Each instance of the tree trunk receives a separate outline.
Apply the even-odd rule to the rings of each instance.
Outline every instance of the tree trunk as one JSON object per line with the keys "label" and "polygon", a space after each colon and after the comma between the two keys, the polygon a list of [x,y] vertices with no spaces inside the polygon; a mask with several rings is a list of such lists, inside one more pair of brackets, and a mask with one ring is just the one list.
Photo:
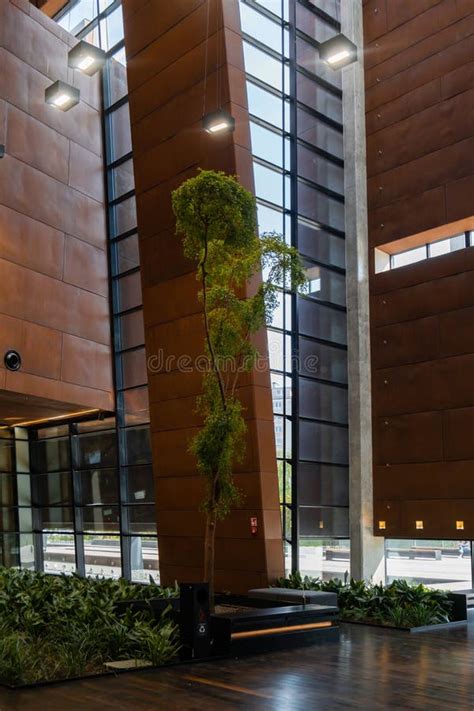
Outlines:
{"label": "tree trunk", "polygon": [[215,535],[217,518],[215,508],[206,514],[206,523],[204,547],[204,581],[209,583],[210,611],[214,612],[214,581],[215,569],[214,565],[215,557]]}

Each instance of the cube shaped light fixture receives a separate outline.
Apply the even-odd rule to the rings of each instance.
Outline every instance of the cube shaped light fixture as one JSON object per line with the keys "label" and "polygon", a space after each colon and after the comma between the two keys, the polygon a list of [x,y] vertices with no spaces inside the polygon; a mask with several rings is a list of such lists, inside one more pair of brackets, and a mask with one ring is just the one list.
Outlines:
{"label": "cube shaped light fixture", "polygon": [[341,33],[320,44],[319,47],[319,54],[322,61],[334,70],[343,68],[357,60],[357,46],[343,34]]}
{"label": "cube shaped light fixture", "polygon": [[68,66],[90,76],[92,76],[105,66],[106,56],[105,51],[81,39],[69,52],[68,57]]}
{"label": "cube shaped light fixture", "polygon": [[233,132],[235,128],[235,120],[230,113],[222,109],[221,109],[205,115],[202,120],[203,127],[209,134],[217,135],[229,132]]}
{"label": "cube shaped light fixture", "polygon": [[52,106],[63,111],[67,111],[79,103],[80,97],[80,91],[76,88],[66,83],[59,80],[50,86],[45,91],[45,102]]}

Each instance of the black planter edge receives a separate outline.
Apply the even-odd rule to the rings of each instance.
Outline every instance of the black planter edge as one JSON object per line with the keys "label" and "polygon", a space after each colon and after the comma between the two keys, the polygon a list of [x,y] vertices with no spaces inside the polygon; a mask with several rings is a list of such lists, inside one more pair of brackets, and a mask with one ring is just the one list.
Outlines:
{"label": "black planter edge", "polygon": [[457,620],[446,623],[442,623],[433,625],[427,625],[415,627],[399,627],[374,623],[345,619],[340,619],[339,624],[352,624],[373,627],[379,629],[391,631],[399,631],[409,633],[415,633],[434,632],[446,629],[461,627],[467,625],[467,620]]}
{"label": "black planter edge", "polygon": [[114,677],[125,674],[155,672],[162,669],[178,666],[216,661],[232,658],[233,654],[225,655],[221,654],[201,658],[182,660],[177,659],[157,666],[147,666],[125,669],[119,669],[78,676],[34,682],[27,684],[11,685],[0,681],[0,687],[12,691],[21,691],[40,687],[71,683],[72,682],[88,681],[100,678]]}

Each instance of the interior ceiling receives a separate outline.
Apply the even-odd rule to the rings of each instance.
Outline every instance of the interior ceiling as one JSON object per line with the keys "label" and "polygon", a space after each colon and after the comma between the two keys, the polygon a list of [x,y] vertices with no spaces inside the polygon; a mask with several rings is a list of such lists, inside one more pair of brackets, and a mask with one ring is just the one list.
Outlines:
{"label": "interior ceiling", "polygon": [[3,425],[13,426],[17,423],[41,419],[66,416],[71,413],[77,413],[85,410],[85,408],[71,404],[54,401],[42,398],[4,391],[0,391],[0,424]]}

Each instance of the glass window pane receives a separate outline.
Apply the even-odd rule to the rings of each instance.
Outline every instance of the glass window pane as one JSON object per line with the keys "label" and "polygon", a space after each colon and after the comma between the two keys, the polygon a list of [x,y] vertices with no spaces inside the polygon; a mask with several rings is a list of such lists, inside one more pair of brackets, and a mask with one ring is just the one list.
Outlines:
{"label": "glass window pane", "polygon": [[95,432],[74,437],[75,455],[75,467],[78,469],[88,469],[92,467],[114,467],[116,464],[116,438],[115,431],[108,431],[104,432]]}
{"label": "glass window pane", "polygon": [[302,337],[299,341],[300,371],[302,375],[335,382],[343,383],[347,383],[348,379],[347,372],[347,352],[346,350],[333,347]]}
{"label": "glass window pane", "polygon": [[[332,539],[322,538],[318,539],[314,538],[301,539],[299,543],[299,552],[300,570],[303,574],[320,578],[324,580],[337,579],[344,580],[345,575],[350,571],[350,539]],[[343,517],[344,513],[339,515]]]}
{"label": "glass window pane", "polygon": [[31,462],[33,471],[38,472],[63,471],[70,468],[69,438],[62,438],[60,439],[41,440],[31,443]]}
{"label": "glass window pane", "polygon": [[347,389],[322,383],[312,380],[300,378],[299,397],[299,413],[301,417],[310,418],[343,424],[347,424],[348,420],[348,393]]}
{"label": "glass window pane", "polygon": [[249,108],[249,113],[263,119],[281,129],[285,126],[289,127],[289,101],[283,102],[282,98],[267,91],[249,81],[247,84],[247,92]]}
{"label": "glass window pane", "polygon": [[151,465],[133,466],[127,467],[125,471],[126,483],[126,487],[125,498],[128,503],[150,503],[154,501],[154,488],[153,469]]}
{"label": "glass window pane", "polygon": [[70,574],[76,571],[76,562],[75,539],[74,535],[62,533],[46,533],[42,535],[43,547],[44,572],[52,574]]}
{"label": "glass window pane", "polygon": [[342,306],[346,304],[346,291],[344,275],[337,272],[333,272],[318,265],[305,261],[305,271],[307,280],[306,285],[306,295],[312,298]]}
{"label": "glass window pane", "polygon": [[83,505],[94,504],[110,504],[117,503],[119,499],[118,484],[118,477],[116,469],[93,469],[91,470],[84,470],[75,474],[80,483],[80,490],[81,494],[79,503]]}
{"label": "glass window pane", "polygon": [[240,2],[240,7],[241,27],[242,31],[261,42],[280,54],[282,53],[282,30],[281,23],[273,21],[261,13],[254,10],[244,3]]}
{"label": "glass window pane", "polygon": [[128,91],[126,67],[126,61],[125,50],[123,47],[111,57],[107,64],[108,93],[106,106],[108,107],[126,96]]}
{"label": "glass window pane", "polygon": [[[472,585],[471,576],[471,542],[463,540],[442,540],[386,539],[385,546],[387,584],[396,579],[403,579],[412,584],[422,584],[428,587],[452,591],[470,589]],[[438,552],[438,557],[426,558],[426,548]],[[425,554],[417,553],[417,548],[422,548]]]}
{"label": "glass window pane", "polygon": [[[250,122],[252,149],[254,155],[281,168],[289,167],[290,163],[290,145],[287,139],[284,141],[282,136],[277,133],[264,128],[253,122]],[[285,146],[285,157],[283,154],[283,146]]]}
{"label": "glass window pane", "polygon": [[402,267],[416,262],[421,261],[427,258],[427,248],[425,244],[423,246],[400,253],[392,256],[392,260],[391,267],[396,268]]}
{"label": "glass window pane", "polygon": [[124,464],[132,465],[147,464],[151,462],[151,446],[150,429],[147,425],[140,427],[131,427],[127,428],[122,432],[123,436],[124,456],[123,460]]}
{"label": "glass window pane", "polygon": [[14,441],[10,439],[0,438],[0,471],[3,471],[7,472],[12,470],[13,466],[13,461]]}
{"label": "glass window pane", "polygon": [[429,256],[434,257],[449,253],[466,247],[466,239],[464,233],[459,235],[443,240],[429,244]]}
{"label": "glass window pane", "polygon": [[119,274],[130,270],[140,265],[139,247],[137,235],[131,235],[131,236],[121,240],[115,244],[115,255],[114,274]]}
{"label": "glass window pane", "polygon": [[136,346],[144,344],[144,324],[143,311],[139,310],[120,317],[116,322],[118,322],[119,345],[119,349],[125,349],[132,348]]}
{"label": "glass window pane", "polygon": [[119,532],[119,510],[117,506],[91,506],[82,508],[83,520],[83,528],[84,532]]}
{"label": "glass window pane", "polygon": [[344,195],[344,175],[343,168],[328,160],[311,150],[299,144],[297,148],[298,175],[332,191],[341,195]]}
{"label": "glass window pane", "polygon": [[135,186],[134,182],[133,161],[130,159],[111,170],[112,190],[112,198],[117,199],[122,195],[133,190]]}
{"label": "glass window pane", "polygon": [[342,75],[340,71],[335,71],[329,67],[320,59],[318,50],[311,44],[300,37],[296,38],[296,46],[297,64],[317,77],[338,89],[341,89],[342,83]]}
{"label": "glass window pane", "polygon": [[270,364],[270,368],[274,370],[291,372],[291,337],[278,332],[271,329],[267,329],[268,348]]}
{"label": "glass window pane", "polygon": [[40,519],[40,529],[46,531],[51,530],[72,531],[74,528],[74,522],[73,509],[70,507],[43,507],[38,510]]}
{"label": "glass window pane", "polygon": [[349,506],[349,469],[346,467],[303,462],[299,462],[298,467],[298,493],[300,506]]}
{"label": "glass window pane", "polygon": [[120,278],[118,281],[117,311],[125,311],[142,305],[142,295],[140,273],[137,272]]}
{"label": "glass window pane", "polygon": [[342,131],[338,131],[325,123],[307,111],[299,107],[297,110],[297,128],[298,138],[340,159],[344,158],[343,141],[343,136]]}
{"label": "glass window pane", "polygon": [[[323,42],[333,37],[336,33],[335,28],[327,23],[309,9],[297,2],[296,5],[296,26],[300,29],[307,35],[319,42]],[[322,4],[318,2],[318,8]],[[334,13],[334,2],[333,4],[333,15]]]}
{"label": "glass window pane", "polygon": [[134,195],[114,206],[114,237],[137,228],[137,223],[136,200]]}
{"label": "glass window pane", "polygon": [[96,0],[80,0],[72,6],[72,8],[66,14],[62,16],[58,22],[59,25],[73,34],[75,34],[85,27],[97,16],[96,5]]}
{"label": "glass window pane", "polygon": [[36,503],[40,506],[64,506],[72,505],[73,501],[72,481],[70,472],[55,473],[34,475],[34,484],[37,492],[38,500]]}
{"label": "glass window pane", "polygon": [[[0,532],[11,532],[15,531],[22,530],[20,526],[17,523],[16,517],[16,513],[15,509],[2,506],[0,508]],[[30,528],[31,531],[31,525]]]}
{"label": "glass window pane", "polygon": [[300,533],[301,537],[338,536],[349,537],[349,509],[344,507],[329,507],[325,508],[315,507],[307,507],[301,506],[299,509]]}
{"label": "glass window pane", "polygon": [[131,559],[132,581],[144,583],[150,581],[150,576],[158,585],[160,580],[159,573],[158,543],[155,537],[132,536],[131,539]]}
{"label": "glass window pane", "polygon": [[313,258],[318,261],[329,265],[333,265],[341,268],[345,268],[345,240],[308,223],[298,221],[298,245],[301,253]]}
{"label": "glass window pane", "polygon": [[309,220],[344,233],[345,225],[344,206],[343,202],[336,200],[304,183],[298,180],[297,192],[298,190],[298,210],[301,215]]}
{"label": "glass window pane", "polygon": [[244,41],[243,43],[244,53],[245,68],[248,73],[266,83],[270,86],[281,91],[289,86],[289,75],[287,65],[283,68],[281,62],[255,47]]}
{"label": "glass window pane", "polygon": [[141,347],[141,349],[132,351],[122,354],[121,358],[122,374],[123,382],[122,384],[124,388],[129,388],[147,384],[148,380],[147,371],[147,365],[145,349]]}
{"label": "glass window pane", "polygon": [[348,432],[347,428],[315,422],[301,420],[299,424],[300,446],[300,456],[302,460],[314,461],[323,463],[344,464],[348,464]]}
{"label": "glass window pane", "polygon": [[109,117],[109,132],[108,161],[111,162],[117,160],[132,150],[130,116],[128,102],[111,113]]}
{"label": "glass window pane", "polygon": [[114,10],[111,14],[107,15],[105,19],[101,20],[100,26],[101,34],[101,44],[103,49],[107,50],[113,47],[124,38],[124,34],[122,10],[120,5],[116,10]]}
{"label": "glass window pane", "polygon": [[342,124],[342,102],[340,98],[305,75],[297,72],[297,95],[298,101],[321,114],[337,122]]}
{"label": "glass window pane", "polygon": [[96,535],[84,537],[84,547],[86,575],[94,577],[108,577],[116,579],[121,576],[121,548],[119,536],[100,536]]}
{"label": "glass window pane", "polygon": [[257,3],[270,11],[274,14],[286,20],[288,19],[288,15],[289,9],[288,5],[290,0],[256,0]]}
{"label": "glass window pane", "polygon": [[137,505],[127,506],[126,512],[126,516],[128,519],[128,532],[133,533],[146,533],[156,535],[156,517],[154,505],[146,505]]}
{"label": "glass window pane", "polygon": [[333,309],[327,306],[317,303],[310,299],[298,297],[299,324],[301,333],[308,336],[345,345],[347,344],[346,316],[345,312]]}
{"label": "glass window pane", "polygon": [[148,387],[147,386],[125,390],[123,394],[125,417],[125,426],[143,424],[149,422],[150,418],[149,410]]}
{"label": "glass window pane", "polygon": [[273,203],[277,205],[283,205],[283,182],[284,176],[280,172],[269,169],[257,163],[254,163],[254,174],[256,194],[259,198]]}

